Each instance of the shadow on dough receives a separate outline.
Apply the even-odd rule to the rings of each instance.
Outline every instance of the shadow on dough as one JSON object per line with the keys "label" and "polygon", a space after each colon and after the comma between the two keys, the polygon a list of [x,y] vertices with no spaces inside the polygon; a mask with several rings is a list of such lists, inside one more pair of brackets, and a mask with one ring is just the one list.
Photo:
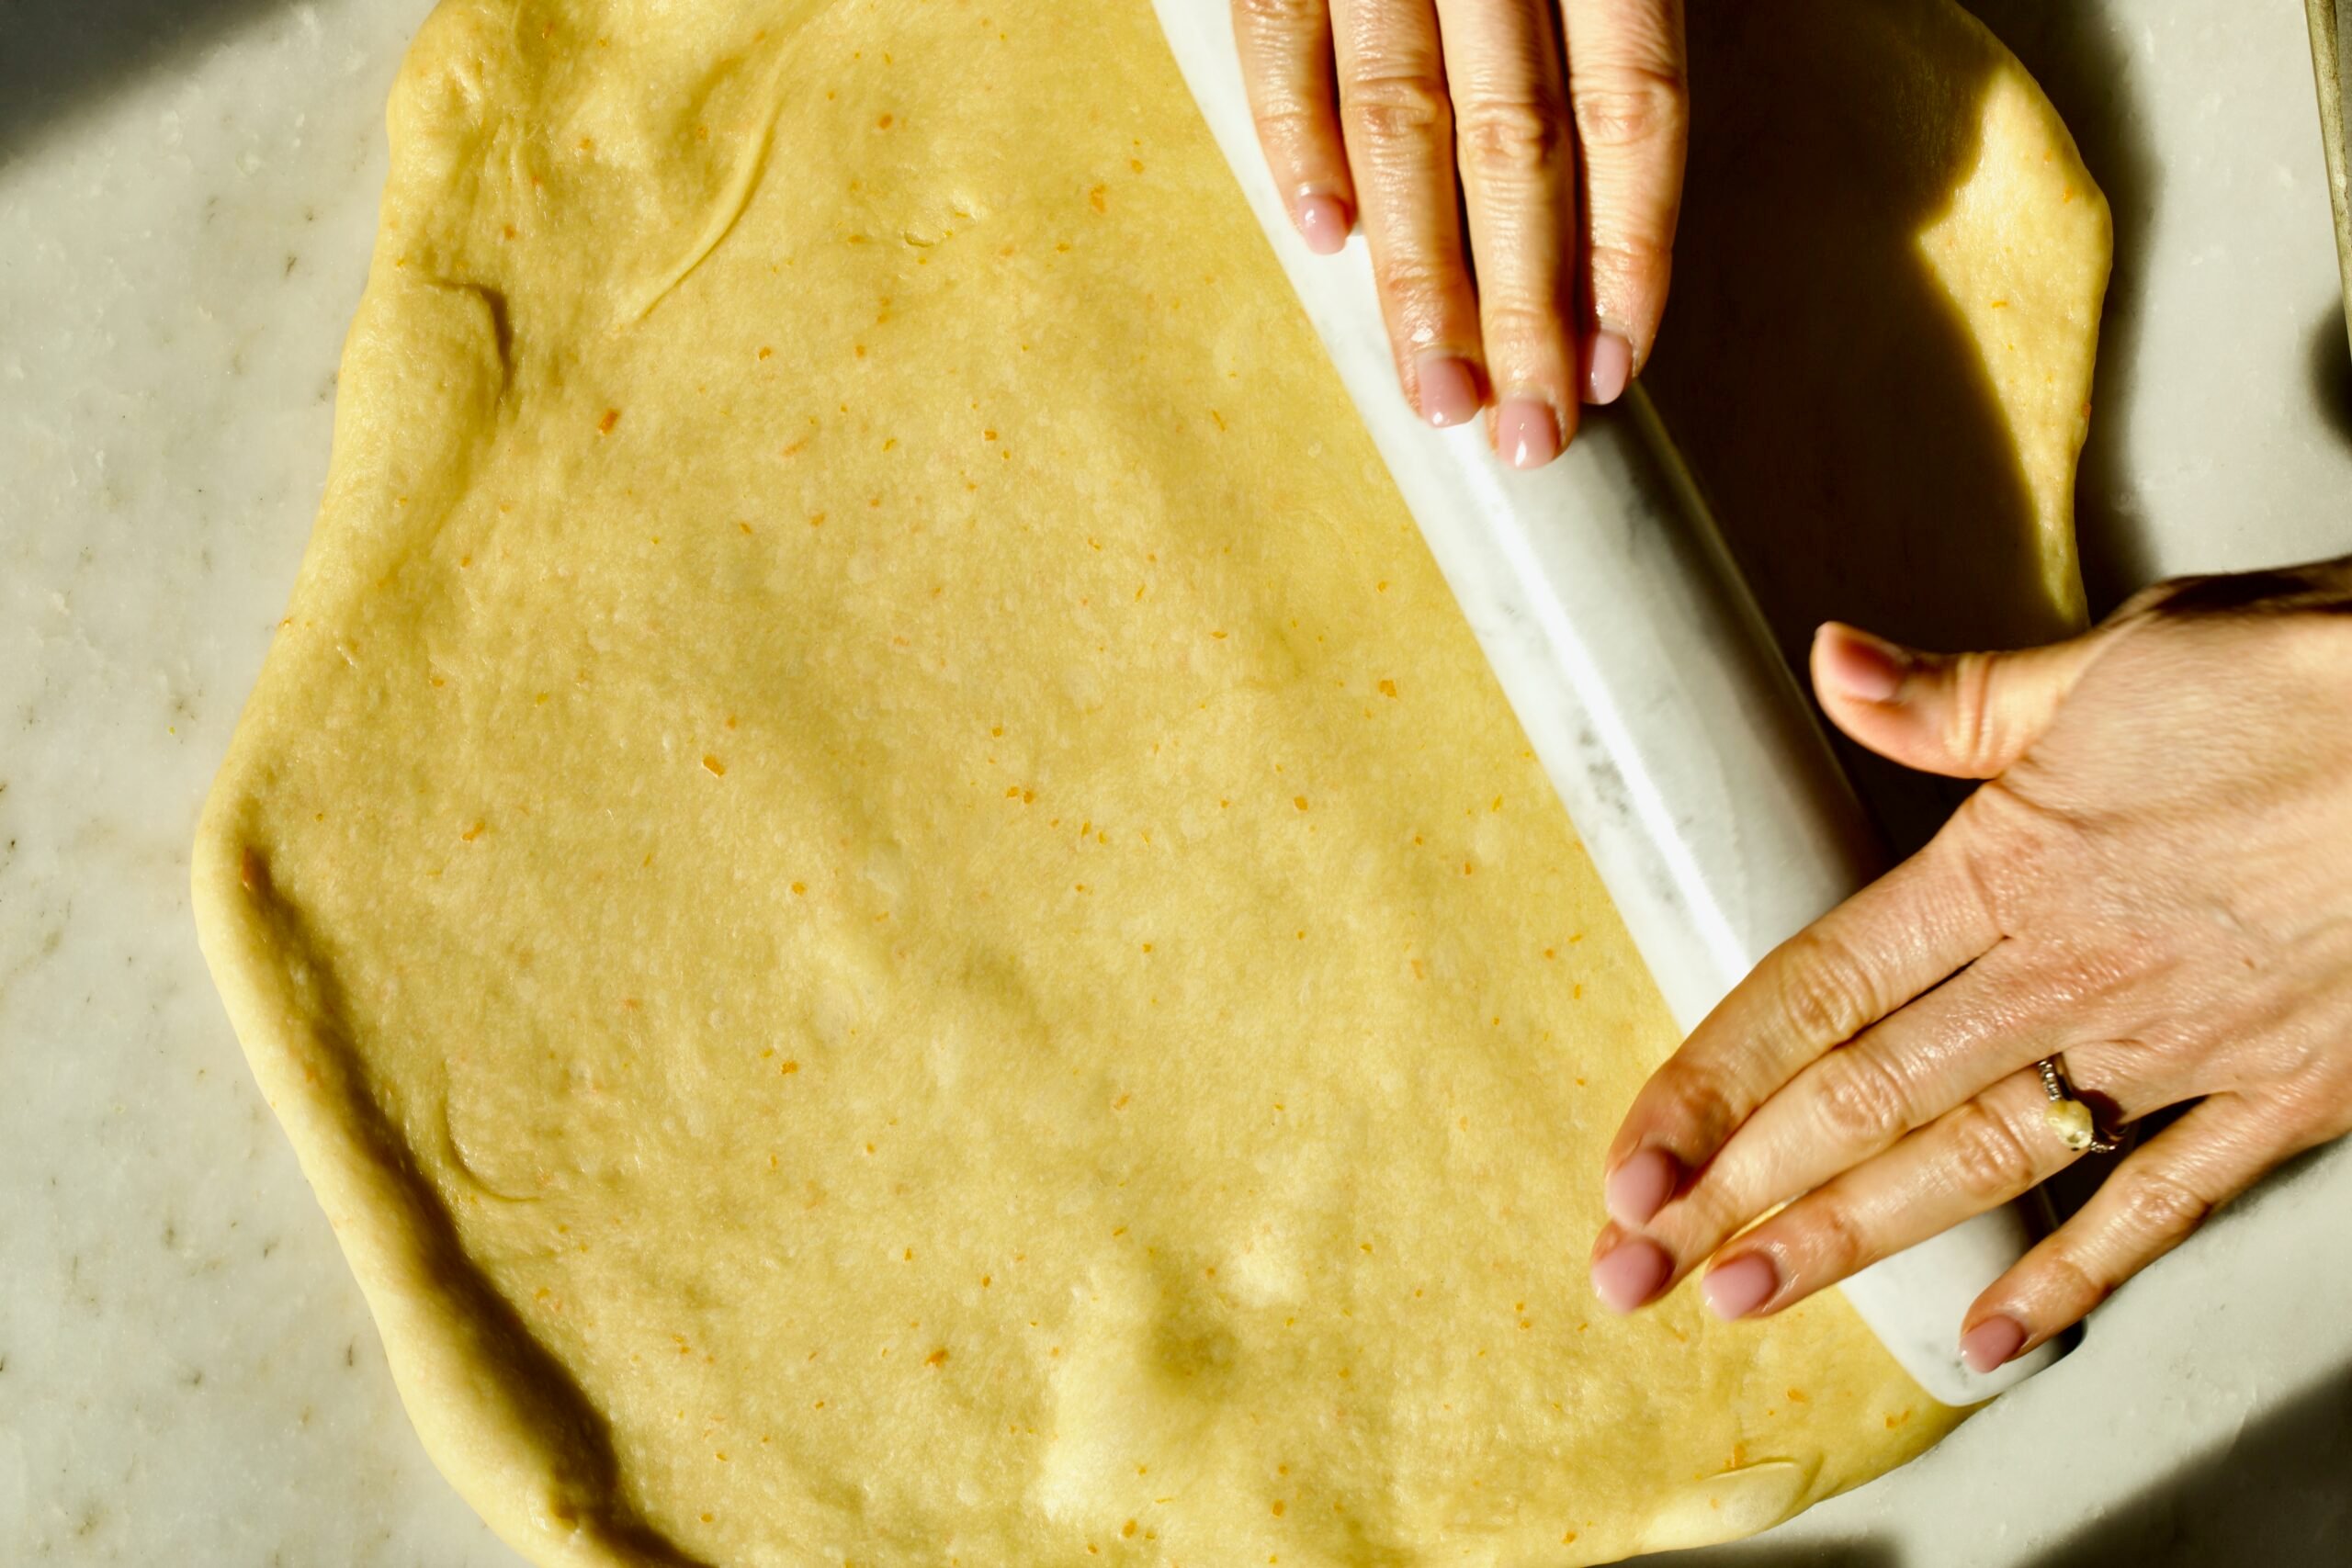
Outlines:
{"label": "shadow on dough", "polygon": [[[1815,625],[1838,618],[1931,649],[1962,649],[2037,644],[2076,629],[2045,585],[2035,510],[2007,424],[1976,344],[1918,242],[1977,163],[1982,102],[2003,62],[1997,44],[1962,22],[1951,40],[1938,37],[1939,68],[1890,71],[1888,40],[1875,30],[1806,24],[1781,6],[1693,6],[1689,21],[1694,125],[1673,294],[1646,384],[1716,509],[1720,523],[1802,684]],[[1840,754],[1899,852],[1930,834],[1963,792],[1947,782],[1912,776],[1839,740]],[[1960,70],[1942,63],[1948,41],[1965,60]]]}

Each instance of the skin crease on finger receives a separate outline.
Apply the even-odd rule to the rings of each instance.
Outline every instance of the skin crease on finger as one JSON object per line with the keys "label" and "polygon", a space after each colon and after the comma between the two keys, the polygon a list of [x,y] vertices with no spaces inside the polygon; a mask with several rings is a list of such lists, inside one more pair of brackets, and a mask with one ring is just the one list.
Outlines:
{"label": "skin crease on finger", "polygon": [[1425,419],[1441,427],[1463,424],[1475,416],[1485,393],[1476,305],[1458,211],[1453,106],[1448,90],[1437,16],[1429,0],[1339,0],[1331,11],[1339,92],[1340,129],[1400,381]]}
{"label": "skin crease on finger", "polygon": [[1683,0],[1564,0],[1563,14],[1577,46],[1571,51],[1571,105],[1585,176],[1580,293],[1592,323],[1585,343],[1585,396],[1595,404],[1612,403],[1647,360],[1667,300],[1689,130],[1689,103],[1684,80],[1686,51]]}
{"label": "skin crease on finger", "polygon": [[[1662,312],[1684,157],[1683,35],[1679,0],[1511,0],[1504,5],[1453,0],[1235,0],[1236,32],[1263,149],[1300,232],[1319,254],[1338,252],[1352,221],[1364,230],[1402,389],[1425,419],[1442,428],[1466,423],[1486,406],[1490,444],[1513,468],[1542,468],[1572,441],[1582,402],[1613,402],[1638,371]],[[1579,168],[1595,207],[1579,211]]]}
{"label": "skin crease on finger", "polygon": [[[1820,1101],[1833,1077],[1799,1061],[1744,1103],[1687,1108],[1675,1098],[1719,1077],[1758,1031],[1804,1032],[1773,1013],[1828,989],[1869,997],[1912,934],[1886,929],[1782,949],[1710,1018],[1635,1103],[1604,1185],[1613,1219],[1595,1247],[1595,1290],[1621,1311],[1650,1301],[1713,1256],[1704,1294],[1727,1317],[1774,1312],[2046,1177],[2073,1154],[2052,1145],[2022,1061],[2060,1048],[2078,1094],[2102,1096],[2130,1117],[2191,1101],[2193,1110],[2120,1160],[2089,1204],[1984,1292],[1963,1324],[1962,1350],[1973,1365],[1995,1366],[2057,1334],[2281,1160],[2352,1130],[2352,561],[2154,590],[2077,643],[2011,657],[1918,655],[1832,626],[1815,648],[1815,680],[1829,715],[1855,739],[1906,765],[1988,780],[1945,828],[1928,864],[1988,919],[2012,976],[1936,1032],[1944,1061],[1909,1077],[1925,1088],[1841,1168],[1819,1171],[1797,1145],[1854,1116]],[[1939,993],[1932,979],[1871,998],[1867,1011],[1897,1022]],[[1707,1147],[1650,1144],[1665,1128],[1729,1122]],[[1984,1055],[1979,1100],[1955,1055]],[[1825,1061],[1855,1047],[1841,1036],[1815,1042]],[[1809,971],[1832,956],[1855,967],[1841,977]],[[1802,1172],[1789,1191],[1753,1173]]]}

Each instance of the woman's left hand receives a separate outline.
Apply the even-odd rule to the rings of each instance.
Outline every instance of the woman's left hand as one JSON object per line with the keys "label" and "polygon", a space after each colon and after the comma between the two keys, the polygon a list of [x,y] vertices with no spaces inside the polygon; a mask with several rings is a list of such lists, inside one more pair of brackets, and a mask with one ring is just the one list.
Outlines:
{"label": "woman's left hand", "polygon": [[1543,467],[1573,438],[1581,400],[1612,402],[1646,362],[1665,304],[1688,134],[1681,0],[1231,0],[1237,44],[1261,142],[1294,222],[1313,249],[1335,253],[1361,220],[1402,389],[1421,415],[1439,427],[1468,423],[1491,399],[1490,440],[1514,467]]}
{"label": "woman's left hand", "polygon": [[1832,625],[1815,640],[1813,678],[1830,717],[1862,745],[1915,768],[1986,781],[1925,850],[1777,950],[1723,1002],[1640,1092],[1608,1156],[1604,1193],[1612,1217],[1594,1247],[1593,1283],[1609,1305],[1631,1311],[1712,1258],[1701,1288],[1722,1317],[1769,1314],[2037,1184],[2075,1159],[2034,1066],[2059,1054],[2076,1091],[2112,1124],[2189,1100],[2193,1106],[2121,1160],[2088,1203],[1983,1293],[1965,1318],[1961,1350],[1985,1371],[2056,1335],[2274,1166],[2352,1128],[2352,561],[2159,586],[2081,638],[2026,652],[1949,657],[1914,653]]}

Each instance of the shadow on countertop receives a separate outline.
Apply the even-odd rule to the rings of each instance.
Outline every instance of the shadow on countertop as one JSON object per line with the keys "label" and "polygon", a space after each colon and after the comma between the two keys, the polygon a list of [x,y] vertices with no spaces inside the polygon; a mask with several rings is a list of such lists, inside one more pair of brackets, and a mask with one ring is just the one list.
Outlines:
{"label": "shadow on countertop", "polygon": [[283,0],[0,0],[0,168],[4,168],[114,89],[209,46],[241,25],[277,8]]}
{"label": "shadow on countertop", "polygon": [[[2063,1541],[2015,1560],[2019,1568],[2339,1568],[2352,1537],[2352,1367],[2346,1367],[2249,1426],[2231,1440],[2192,1457],[2165,1479],[2086,1520]],[[1885,1543],[1776,1544],[1769,1534],[1752,1541],[1641,1558],[1643,1568],[1905,1568],[1904,1553]]]}
{"label": "shadow on countertop", "polygon": [[2345,1562],[2352,1533],[2352,1368],[2346,1366],[2245,1429],[2232,1440],[2192,1458],[2171,1475],[2081,1527],[2064,1542],[2022,1561],[2019,1568],[2208,1568],[2226,1564],[2260,1564],[2264,1568],[2335,1568]]}
{"label": "shadow on countertop", "polygon": [[[2352,1539],[2352,1364],[2346,1364],[2250,1421],[2228,1440],[2188,1455],[2167,1474],[2126,1498],[2099,1506],[2060,1540],[1998,1559],[2007,1568],[2341,1568]],[[1644,1568],[1911,1568],[1903,1551],[1886,1542],[1778,1543],[1770,1533],[1748,1541],[1637,1559]],[[2241,1224],[2272,1194],[2305,1177],[2330,1156],[2325,1147],[2302,1154],[2271,1173],[2208,1224],[2210,1229]],[[2075,1210],[2112,1166],[2098,1160],[2075,1187],[2052,1193],[2061,1214]]]}
{"label": "shadow on countertop", "polygon": [[1777,1544],[1767,1537],[1745,1542],[1650,1555],[1633,1560],[1634,1568],[1903,1568],[1901,1556],[1893,1546],[1870,1542]]}
{"label": "shadow on countertop", "polygon": [[2319,307],[2307,340],[2306,378],[2310,395],[2322,410],[2334,434],[2352,446],[2352,346],[2347,345],[2346,310],[2342,298],[2332,296]]}

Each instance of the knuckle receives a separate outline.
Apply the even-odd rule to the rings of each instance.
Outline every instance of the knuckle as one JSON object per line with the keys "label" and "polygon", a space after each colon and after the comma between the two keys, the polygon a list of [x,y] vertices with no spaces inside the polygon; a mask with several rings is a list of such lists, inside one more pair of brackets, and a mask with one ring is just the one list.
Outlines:
{"label": "knuckle", "polygon": [[1901,1081],[1882,1063],[1866,1052],[1848,1050],[1835,1054],[1825,1066],[1817,1102],[1818,1113],[1826,1131],[1843,1146],[1882,1145],[1909,1126],[1908,1097]]}
{"label": "knuckle", "polygon": [[2018,1132],[2006,1119],[1979,1101],[1971,1101],[1956,1112],[1952,1131],[1951,1163],[1955,1183],[1965,1195],[1986,1204],[2001,1201],[2030,1186],[2038,1174],[2035,1159]]}
{"label": "knuckle", "polygon": [[2006,778],[1994,780],[1973,792],[1964,802],[1948,830],[1960,883],[1985,919],[2003,934],[2014,934],[2030,924],[2037,905],[2073,886],[2078,867],[2065,864],[2063,819],[2032,803]]}
{"label": "knuckle", "polygon": [[[1638,342],[1645,327],[1654,330],[1668,295],[1673,275],[1669,238],[1636,241],[1605,241],[1596,233],[1589,251],[1590,287],[1595,310],[1604,319],[1632,325]],[[1596,210],[1591,217],[1597,229],[1607,215]]]}
{"label": "knuckle", "polygon": [[1321,29],[1324,0],[1232,0],[1233,15],[1243,28],[1272,33],[1287,33]]}
{"label": "knuckle", "polygon": [[1705,1146],[1712,1147],[1726,1135],[1739,1119],[1741,1112],[1731,1088],[1717,1068],[1677,1057],[1669,1059],[1659,1074],[1671,1103],[1677,1104]]}
{"label": "knuckle", "polygon": [[2184,1236],[2196,1228],[2212,1211],[2213,1203],[2188,1182],[2160,1172],[2147,1172],[2127,1181],[2118,1195],[2120,1224],[2132,1234],[2169,1243]]}
{"label": "knuckle", "polygon": [[2113,1284],[2070,1250],[2052,1250],[2040,1266],[2064,1307],[2065,1321],[2071,1322],[2099,1303],[2113,1290]]}
{"label": "knuckle", "polygon": [[1325,116],[1293,98],[1270,99],[1252,109],[1253,125],[1261,146],[1295,149],[1310,145]]}
{"label": "knuckle", "polygon": [[[1598,284],[1604,288],[1664,289],[1671,266],[1671,239],[1651,235],[1643,237],[1595,238],[1590,246],[1590,266]],[[1594,214],[1594,222],[1600,222],[1600,214]]]}
{"label": "knuckle", "polygon": [[[2030,969],[2036,988],[2049,1003],[2098,1014],[2098,1004],[2143,976],[2148,953],[2116,953],[2099,942],[2085,945],[2053,941],[2041,946]],[[2113,1039],[2099,1042],[2120,1057],[2126,1055],[2145,1057],[2144,1041]]]}
{"label": "knuckle", "polygon": [[1791,940],[1786,952],[1789,961],[1781,966],[1777,1010],[1805,1040],[1835,1044],[1853,1037],[1877,1015],[1872,1004],[1872,988],[1859,961],[1843,942],[1815,928],[1810,928]]}
{"label": "knuckle", "polygon": [[1964,653],[1954,657],[1947,668],[1947,702],[1942,720],[1942,739],[1948,757],[1969,765],[1997,753],[1996,687],[1997,664],[1992,657],[1980,653]]}
{"label": "knuckle", "polygon": [[1567,142],[1567,120],[1564,107],[1557,100],[1535,97],[1476,99],[1455,106],[1457,138],[1463,162],[1475,176],[1488,181],[1541,179],[1563,167]]}
{"label": "knuckle", "polygon": [[1805,1272],[1815,1279],[1838,1279],[1852,1274],[1875,1260],[1877,1248],[1859,1215],[1842,1198],[1825,1190],[1809,1202],[1804,1220],[1809,1233],[1807,1247],[1812,1264]]}
{"label": "knuckle", "polygon": [[1445,303],[1451,291],[1450,281],[1430,259],[1393,247],[1375,259],[1376,288],[1387,313],[1393,321],[1436,324],[1446,315]]}
{"label": "knuckle", "polygon": [[1491,292],[1480,301],[1483,331],[1492,357],[1499,360],[1518,356],[1538,356],[1548,351],[1566,355],[1566,304],[1562,300],[1543,304],[1514,297],[1498,298]]}
{"label": "knuckle", "polygon": [[2274,1109],[2269,1131],[2287,1139],[2287,1152],[2297,1152],[2338,1136],[2352,1126],[2352,1080],[2335,1041],[2324,1046],[2312,1039],[2286,1042],[2270,1103]]}
{"label": "knuckle", "polygon": [[1681,73],[1657,64],[1627,65],[1589,72],[1572,89],[1577,136],[1589,151],[1621,152],[1680,143],[1688,130],[1688,91]]}
{"label": "knuckle", "polygon": [[1409,71],[1374,71],[1353,78],[1342,95],[1342,116],[1349,134],[1370,147],[1434,147],[1450,125],[1450,103],[1442,84],[1429,74]]}

